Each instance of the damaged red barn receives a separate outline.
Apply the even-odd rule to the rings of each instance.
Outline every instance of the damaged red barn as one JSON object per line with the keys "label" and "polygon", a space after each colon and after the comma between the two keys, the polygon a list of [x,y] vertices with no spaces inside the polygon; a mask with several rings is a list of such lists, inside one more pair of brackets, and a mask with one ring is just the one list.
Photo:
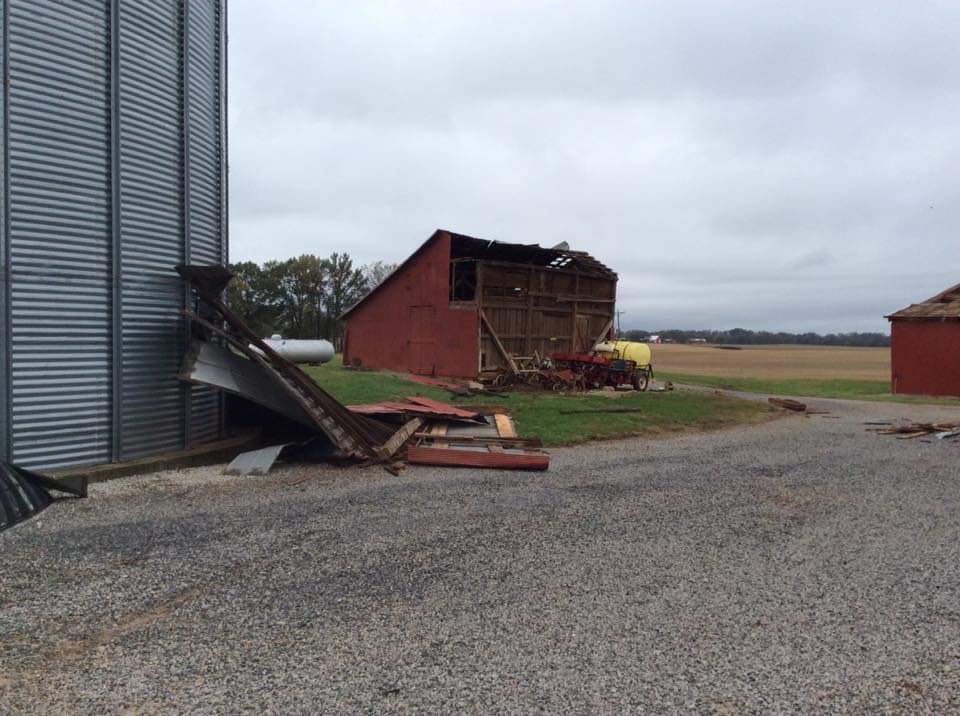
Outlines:
{"label": "damaged red barn", "polygon": [[612,332],[618,274],[586,253],[570,250],[563,245],[552,248],[484,240],[439,229],[375,289],[341,316],[346,322],[344,363],[356,367],[394,370],[419,374],[471,378],[506,367],[512,356],[550,355],[556,352],[586,352]]}

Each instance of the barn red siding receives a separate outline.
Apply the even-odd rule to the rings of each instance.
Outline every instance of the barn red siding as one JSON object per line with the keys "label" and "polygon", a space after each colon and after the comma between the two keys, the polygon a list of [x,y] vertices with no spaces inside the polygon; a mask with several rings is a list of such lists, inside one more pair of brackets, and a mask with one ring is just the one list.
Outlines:
{"label": "barn red siding", "polygon": [[895,321],[891,322],[891,345],[892,389],[894,393],[939,396],[960,396],[960,321]]}
{"label": "barn red siding", "polygon": [[479,319],[476,310],[449,308],[449,290],[450,236],[442,233],[432,241],[397,274],[348,316],[344,361],[351,364],[357,361],[365,368],[399,370],[420,374],[459,377],[475,377],[478,371],[479,341]]}

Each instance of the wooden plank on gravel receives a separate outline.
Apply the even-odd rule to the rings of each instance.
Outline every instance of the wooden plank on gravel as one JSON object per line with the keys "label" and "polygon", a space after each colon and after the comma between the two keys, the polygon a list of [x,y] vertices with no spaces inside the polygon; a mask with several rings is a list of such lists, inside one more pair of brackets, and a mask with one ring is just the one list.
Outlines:
{"label": "wooden plank on gravel", "polygon": [[[539,438],[509,438],[486,436],[460,436],[454,435],[449,434],[442,436],[444,443],[467,445],[484,445],[490,443],[496,443],[501,444],[507,447],[542,447],[542,440]],[[420,432],[415,434],[415,437],[421,439],[435,440],[439,437],[428,432]]]}
{"label": "wooden plank on gravel", "polygon": [[[437,423],[432,426],[428,433],[429,435],[438,437],[446,435],[448,431],[448,423]],[[448,443],[439,441],[434,441],[433,446],[440,448],[444,448],[448,447]]]}

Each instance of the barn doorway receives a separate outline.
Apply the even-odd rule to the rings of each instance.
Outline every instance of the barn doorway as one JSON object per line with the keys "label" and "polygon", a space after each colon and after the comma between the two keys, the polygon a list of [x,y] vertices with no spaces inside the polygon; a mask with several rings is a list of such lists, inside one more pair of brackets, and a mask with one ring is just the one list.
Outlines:
{"label": "barn doorway", "polygon": [[435,326],[435,307],[431,305],[416,305],[410,307],[410,336],[408,342],[410,371],[416,374],[425,375],[434,375],[436,363],[435,358],[436,347]]}

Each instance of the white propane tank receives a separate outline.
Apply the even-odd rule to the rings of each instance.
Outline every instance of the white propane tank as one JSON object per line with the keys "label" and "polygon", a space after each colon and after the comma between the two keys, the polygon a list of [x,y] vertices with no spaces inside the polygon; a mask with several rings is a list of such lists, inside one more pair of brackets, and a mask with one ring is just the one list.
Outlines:
{"label": "white propane tank", "polygon": [[279,334],[275,334],[268,339],[264,339],[264,343],[280,355],[294,363],[306,363],[315,364],[326,363],[333,359],[335,351],[333,346],[329,341],[321,339],[315,340],[283,339]]}

